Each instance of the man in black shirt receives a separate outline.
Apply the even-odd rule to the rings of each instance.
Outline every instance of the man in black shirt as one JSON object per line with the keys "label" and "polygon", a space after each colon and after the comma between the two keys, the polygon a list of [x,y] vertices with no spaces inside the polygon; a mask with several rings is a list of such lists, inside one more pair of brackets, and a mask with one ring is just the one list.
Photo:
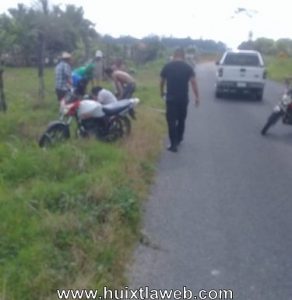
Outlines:
{"label": "man in black shirt", "polygon": [[195,103],[197,107],[199,104],[199,98],[198,89],[193,68],[183,60],[185,56],[183,49],[177,49],[174,53],[173,60],[165,65],[162,69],[160,75],[161,79],[160,84],[160,89],[161,97],[165,96],[164,90],[166,82],[166,114],[170,143],[168,150],[173,152],[177,152],[177,146],[182,142],[185,126],[185,121],[187,114],[187,108],[189,100],[188,90],[189,92],[189,83],[191,83],[191,87],[195,96]]}

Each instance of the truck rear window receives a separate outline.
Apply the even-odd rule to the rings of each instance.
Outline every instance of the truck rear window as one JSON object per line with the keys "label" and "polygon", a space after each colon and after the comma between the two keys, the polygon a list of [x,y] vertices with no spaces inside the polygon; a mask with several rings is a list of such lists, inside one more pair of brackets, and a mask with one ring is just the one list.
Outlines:
{"label": "truck rear window", "polygon": [[250,54],[234,53],[230,53],[226,55],[226,56],[223,63],[225,65],[232,65],[236,66],[238,65],[243,66],[241,65],[248,66],[260,66],[260,62],[258,56],[254,54]]}

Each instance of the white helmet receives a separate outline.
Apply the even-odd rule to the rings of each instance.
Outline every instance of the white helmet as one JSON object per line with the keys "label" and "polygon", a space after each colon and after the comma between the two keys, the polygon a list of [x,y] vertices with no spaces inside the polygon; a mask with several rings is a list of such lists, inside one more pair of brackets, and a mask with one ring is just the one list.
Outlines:
{"label": "white helmet", "polygon": [[63,59],[67,59],[71,58],[71,54],[67,52],[62,52],[61,57]]}
{"label": "white helmet", "polygon": [[95,57],[98,58],[102,58],[103,56],[103,55],[102,51],[98,50],[97,50],[95,54]]}

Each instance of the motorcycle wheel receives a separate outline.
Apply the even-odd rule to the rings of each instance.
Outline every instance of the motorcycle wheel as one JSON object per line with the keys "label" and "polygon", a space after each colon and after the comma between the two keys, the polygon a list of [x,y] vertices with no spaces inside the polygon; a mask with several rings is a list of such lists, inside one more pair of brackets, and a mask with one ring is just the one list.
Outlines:
{"label": "motorcycle wheel", "polygon": [[68,127],[63,124],[56,124],[51,127],[50,127],[44,132],[39,140],[39,147],[44,148],[46,148],[54,146],[66,140],[70,137],[70,135]]}
{"label": "motorcycle wheel", "polygon": [[106,134],[103,136],[102,140],[106,141],[107,142],[114,142],[120,138],[124,135],[123,128],[123,123],[120,117],[116,117],[111,120],[110,121],[108,125]]}
{"label": "motorcycle wheel", "polygon": [[266,134],[270,127],[276,124],[283,114],[283,112],[281,111],[277,112],[273,112],[269,117],[265,125],[261,131],[261,134],[264,135]]}
{"label": "motorcycle wheel", "polygon": [[121,118],[122,126],[123,135],[125,136],[129,136],[131,132],[131,123],[130,119],[126,116],[122,116]]}

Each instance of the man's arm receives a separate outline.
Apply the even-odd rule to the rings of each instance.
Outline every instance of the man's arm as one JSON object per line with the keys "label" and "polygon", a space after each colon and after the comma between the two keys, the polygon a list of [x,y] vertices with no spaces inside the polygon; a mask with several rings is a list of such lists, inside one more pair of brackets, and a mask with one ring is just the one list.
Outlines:
{"label": "man's arm", "polygon": [[199,94],[198,89],[197,82],[194,76],[190,79],[192,90],[195,96],[195,102],[196,106],[198,106],[200,102],[199,98]]}

